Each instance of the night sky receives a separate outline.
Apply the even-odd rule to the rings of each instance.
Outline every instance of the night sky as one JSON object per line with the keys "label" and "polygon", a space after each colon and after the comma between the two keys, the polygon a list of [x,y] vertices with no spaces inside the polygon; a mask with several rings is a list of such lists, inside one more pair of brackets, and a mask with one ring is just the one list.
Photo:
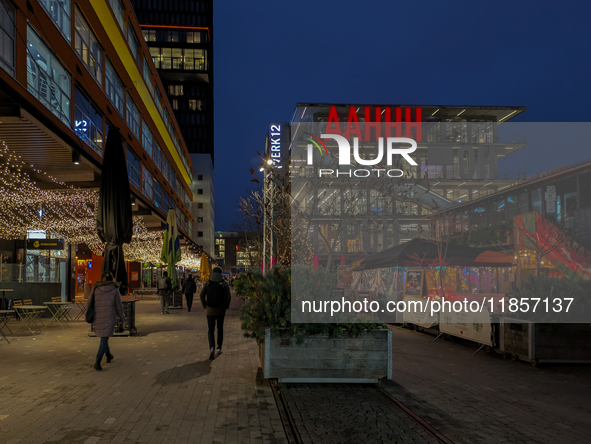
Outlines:
{"label": "night sky", "polygon": [[[475,2],[471,1],[297,1],[214,1],[215,172],[216,230],[232,230],[241,219],[236,210],[238,198],[257,186],[250,181],[249,167],[258,168],[257,150],[262,152],[268,121],[289,121],[297,102],[332,103],[429,104],[491,106],[524,106],[529,109],[513,121],[528,122],[590,122],[591,112],[589,75],[591,71],[590,30],[591,4],[582,2],[520,1]],[[526,135],[531,145],[499,162],[500,171],[526,171],[530,176],[563,164],[569,164],[591,158],[588,137],[578,136],[570,140],[554,136],[550,141],[536,132]]]}

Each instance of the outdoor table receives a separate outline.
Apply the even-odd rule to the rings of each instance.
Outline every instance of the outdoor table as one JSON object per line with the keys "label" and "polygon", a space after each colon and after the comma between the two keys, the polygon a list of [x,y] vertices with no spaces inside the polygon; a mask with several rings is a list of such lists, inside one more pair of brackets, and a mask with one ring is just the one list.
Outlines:
{"label": "outdoor table", "polygon": [[[17,313],[20,318],[26,326],[31,332],[34,336],[34,330],[31,329],[32,326],[39,328],[39,326],[36,321],[47,308],[47,306],[35,305],[23,305],[21,306],[13,306],[13,308]],[[44,327],[42,323],[40,324]]]}
{"label": "outdoor table", "polygon": [[47,306],[49,310],[52,315],[52,317],[49,321],[46,326],[50,326],[53,322],[57,322],[62,328],[64,328],[62,323],[59,321],[62,320],[67,321],[67,316],[69,311],[75,304],[71,302],[59,302],[43,302]]}
{"label": "outdoor table", "polygon": [[3,309],[8,309],[8,305],[6,300],[5,297],[5,291],[12,292],[15,290],[13,289],[0,288],[0,292],[2,292],[2,300],[0,305],[0,309],[5,310]]}
{"label": "outdoor table", "polygon": [[12,332],[8,326],[7,323],[10,318],[10,314],[14,313],[14,310],[0,310],[0,335],[6,340],[8,344],[10,344],[3,330],[4,325],[12,334]]}

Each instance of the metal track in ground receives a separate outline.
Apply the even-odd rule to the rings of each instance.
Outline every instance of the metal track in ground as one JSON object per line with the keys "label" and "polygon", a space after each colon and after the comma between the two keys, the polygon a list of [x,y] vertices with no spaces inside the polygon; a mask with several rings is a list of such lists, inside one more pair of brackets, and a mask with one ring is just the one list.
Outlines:
{"label": "metal track in ground", "polygon": [[[303,440],[299,434],[298,430],[286,400],[279,387],[277,379],[269,380],[279,412],[282,423],[289,443],[292,444],[303,444]],[[455,444],[449,439],[395,398],[389,392],[378,386],[378,392],[423,428],[441,444]]]}
{"label": "metal track in ground", "polygon": [[275,400],[279,413],[285,432],[289,444],[303,444],[303,441],[298,431],[288,406],[284,396],[279,387],[279,385],[276,379],[269,379],[269,383],[272,389]]}
{"label": "metal track in ground", "polygon": [[391,402],[395,405],[412,419],[419,424],[431,435],[441,443],[444,444],[455,444],[447,438],[424,420],[395,398],[388,392],[382,388],[378,386],[377,390]]}

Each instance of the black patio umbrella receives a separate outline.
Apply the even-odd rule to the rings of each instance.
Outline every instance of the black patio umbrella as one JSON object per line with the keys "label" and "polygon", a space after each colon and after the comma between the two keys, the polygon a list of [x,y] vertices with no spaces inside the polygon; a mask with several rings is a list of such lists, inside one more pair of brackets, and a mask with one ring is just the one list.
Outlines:
{"label": "black patio umbrella", "polygon": [[98,236],[105,244],[103,259],[102,271],[111,271],[121,286],[120,290],[123,295],[128,287],[128,279],[122,249],[123,244],[131,242],[133,228],[130,189],[127,171],[126,160],[122,138],[119,129],[110,127],[105,145],[96,223]]}

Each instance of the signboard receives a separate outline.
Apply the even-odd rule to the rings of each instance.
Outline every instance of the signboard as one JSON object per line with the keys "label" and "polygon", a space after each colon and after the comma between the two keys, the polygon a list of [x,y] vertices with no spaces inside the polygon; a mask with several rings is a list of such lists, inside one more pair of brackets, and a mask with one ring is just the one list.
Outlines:
{"label": "signboard", "polygon": [[440,315],[441,322],[439,325],[440,332],[474,341],[478,343],[492,346],[492,327],[490,321],[490,315],[488,309],[483,308],[482,312],[470,313],[472,312],[447,312]]}
{"label": "signboard", "polygon": [[[403,322],[418,325],[425,328],[429,328],[435,325],[439,322],[439,314],[436,312],[431,315],[431,301],[427,299],[419,298],[421,297],[404,296],[403,300],[407,309],[403,312]],[[427,304],[426,309],[421,311],[420,307],[426,308],[424,304]]]}
{"label": "signboard", "polygon": [[423,296],[424,292],[424,270],[419,269],[417,270],[407,270],[406,277],[403,296],[412,296],[419,297]]}
{"label": "signboard", "polygon": [[556,195],[555,186],[548,186],[547,185],[545,194],[546,208],[546,214],[556,214]]}
{"label": "signboard", "polygon": [[64,241],[60,239],[27,239],[27,250],[64,250]]}
{"label": "signboard", "polygon": [[131,281],[138,281],[139,275],[138,277],[138,273],[137,271],[133,271],[132,273],[131,271]]}

